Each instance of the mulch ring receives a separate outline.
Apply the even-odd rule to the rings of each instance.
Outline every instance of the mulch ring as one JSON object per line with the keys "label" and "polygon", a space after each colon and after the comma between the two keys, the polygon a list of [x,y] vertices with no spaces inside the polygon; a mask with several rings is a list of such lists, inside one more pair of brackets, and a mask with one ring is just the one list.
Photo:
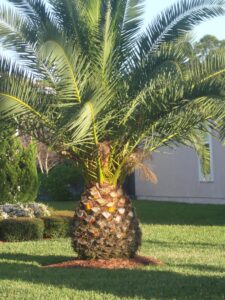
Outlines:
{"label": "mulch ring", "polygon": [[104,269],[133,269],[142,267],[147,266],[162,266],[163,264],[161,261],[156,259],[156,258],[140,256],[136,256],[135,258],[131,259],[111,259],[105,260],[101,259],[81,260],[77,258],[77,259],[67,261],[59,263],[47,265],[44,265],[43,268],[83,268]]}

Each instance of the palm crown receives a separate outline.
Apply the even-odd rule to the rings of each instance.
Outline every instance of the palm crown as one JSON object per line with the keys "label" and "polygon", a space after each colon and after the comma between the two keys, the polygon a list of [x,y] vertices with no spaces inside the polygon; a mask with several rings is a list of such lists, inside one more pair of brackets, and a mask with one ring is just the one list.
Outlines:
{"label": "palm crown", "polygon": [[204,131],[208,128],[223,129],[224,105],[225,93],[220,75],[225,71],[225,54],[221,51],[212,54],[203,61],[188,56],[188,41],[185,35],[192,27],[207,18],[224,14],[224,2],[220,0],[185,0],[173,5],[158,16],[145,31],[141,31],[143,20],[144,0],[138,0],[29,0],[9,0],[0,4],[0,34],[1,38],[0,61],[2,75],[0,85],[0,118],[12,120],[21,133],[33,136],[81,165],[88,183],[96,182],[116,185],[122,183],[127,174],[137,167],[144,167],[145,174],[154,181],[154,175],[141,163],[148,154],[165,145],[174,145],[181,143],[195,148],[207,160],[207,153],[203,146]]}

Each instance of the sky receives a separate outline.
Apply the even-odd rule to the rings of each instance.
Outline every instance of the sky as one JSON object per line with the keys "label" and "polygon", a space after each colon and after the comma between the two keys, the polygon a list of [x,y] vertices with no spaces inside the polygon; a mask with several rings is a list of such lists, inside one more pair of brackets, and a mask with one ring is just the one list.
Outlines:
{"label": "sky", "polygon": [[[225,39],[225,16],[221,17],[218,17],[200,24],[200,25],[196,26],[195,30],[193,32],[194,37],[197,41],[198,40],[205,35],[208,34],[216,36],[219,39]],[[177,1],[173,0],[146,0],[145,17],[145,24],[147,24],[162,10],[166,8]]]}

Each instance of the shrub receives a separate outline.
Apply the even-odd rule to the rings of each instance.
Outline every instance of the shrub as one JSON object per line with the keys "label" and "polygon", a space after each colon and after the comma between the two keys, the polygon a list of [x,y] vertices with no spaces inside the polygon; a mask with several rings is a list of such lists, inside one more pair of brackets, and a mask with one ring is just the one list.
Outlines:
{"label": "shrub", "polygon": [[14,136],[5,135],[4,137],[2,132],[0,138],[0,204],[21,202],[25,203],[34,201],[36,198],[38,190],[38,179],[36,163],[36,147],[34,143],[30,143],[26,148],[22,146],[20,139]]}
{"label": "shrub", "polygon": [[52,216],[54,217],[49,217],[43,218],[45,230],[44,228],[44,237],[49,238],[53,238],[66,237],[70,236],[73,219],[72,217],[68,217],[64,216],[65,217],[56,216]]}
{"label": "shrub", "polygon": [[10,242],[21,241],[38,240],[43,238],[44,228],[44,224],[43,220],[39,219],[21,218],[17,219],[8,219],[0,221],[0,239],[4,241]]}
{"label": "shrub", "polygon": [[83,191],[84,182],[82,174],[80,170],[76,167],[67,163],[65,163],[54,167],[49,173],[48,175],[43,174],[39,174],[40,187],[39,194],[40,201],[45,194],[49,201],[71,201],[80,199],[80,196]]}

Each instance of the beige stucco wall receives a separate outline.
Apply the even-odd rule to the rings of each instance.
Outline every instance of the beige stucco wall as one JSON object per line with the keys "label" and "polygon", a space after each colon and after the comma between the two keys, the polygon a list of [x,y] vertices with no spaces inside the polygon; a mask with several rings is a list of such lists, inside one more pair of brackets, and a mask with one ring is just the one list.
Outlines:
{"label": "beige stucco wall", "polygon": [[196,154],[193,150],[183,147],[173,150],[165,148],[160,150],[160,153],[154,153],[152,161],[151,160],[150,165],[158,177],[158,184],[154,185],[143,180],[137,171],[135,175],[136,193],[137,199],[146,199],[170,201],[189,202],[204,203],[225,204],[225,147],[222,147],[220,143],[214,140],[212,142],[213,179],[213,182],[200,182],[199,177],[199,171],[198,158]]}

